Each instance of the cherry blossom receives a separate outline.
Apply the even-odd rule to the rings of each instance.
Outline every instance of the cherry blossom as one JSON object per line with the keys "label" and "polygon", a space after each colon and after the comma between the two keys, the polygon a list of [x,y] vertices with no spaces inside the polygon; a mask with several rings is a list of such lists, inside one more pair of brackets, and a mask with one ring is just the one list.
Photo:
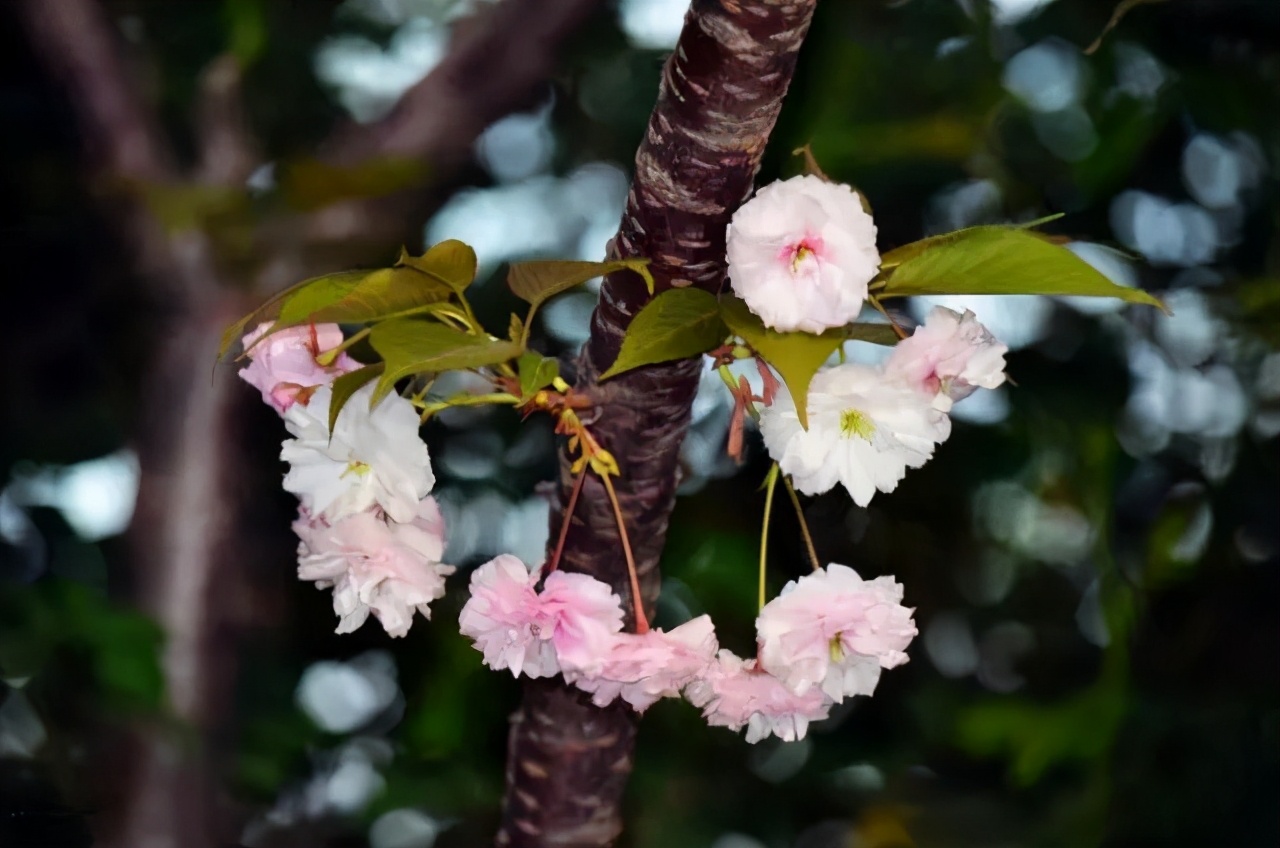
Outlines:
{"label": "cherry blossom", "polygon": [[562,668],[573,673],[591,676],[599,674],[604,665],[612,637],[622,630],[623,613],[620,600],[609,585],[589,575],[558,570],[547,577],[540,595],[541,608],[549,628],[545,638],[551,639]]}
{"label": "cherry blossom", "polygon": [[621,630],[623,616],[620,601],[607,584],[587,575],[557,571],[548,576],[541,592],[535,590],[539,573],[530,571],[518,558],[504,553],[477,569],[471,580],[471,595],[460,616],[460,632],[473,639],[491,669],[509,668],[515,676],[543,677],[554,675],[563,667],[576,674],[595,675],[602,667],[613,636]]}
{"label": "cherry blossom", "polygon": [[482,652],[484,664],[495,670],[509,668],[513,676],[525,675],[531,678],[549,677],[559,672],[560,668],[550,636],[553,623],[546,614],[536,589],[538,574],[529,570],[516,556],[502,554],[479,567],[471,574],[469,599],[461,611],[459,622],[461,633],[474,641],[476,648]]}
{"label": "cherry blossom", "polygon": [[966,310],[963,315],[945,307],[938,306],[931,310],[924,323],[916,328],[912,336],[899,342],[885,364],[886,374],[899,377],[932,396],[936,407],[947,413],[954,402],[968,396],[978,387],[994,389],[1004,382],[1005,355],[1008,348],[997,340],[976,318],[973,312]]}
{"label": "cherry blossom", "polygon": [[619,633],[613,636],[599,673],[593,676],[579,676],[566,671],[566,677],[579,688],[593,694],[593,702],[602,707],[620,697],[639,712],[643,712],[660,698],[678,696],[681,689],[703,674],[714,660],[718,646],[710,616],[702,615],[666,632],[656,628],[643,634]]}
{"label": "cherry blossom", "polygon": [[686,687],[685,696],[693,705],[702,708],[704,717],[710,725],[727,727],[733,730],[747,728],[746,741],[753,744],[772,734],[786,741],[795,741],[805,737],[810,722],[825,719],[832,704],[816,687],[803,694],[796,694],[775,677],[759,668],[756,660],[744,660],[727,650],[720,650],[715,661],[705,673]]}
{"label": "cherry blossom", "polygon": [[852,568],[832,563],[825,568],[786,584],[780,595],[764,606],[757,620],[760,664],[799,696],[818,688],[834,702],[853,695],[872,695],[882,668],[891,668],[908,661],[904,651],[917,632],[911,610],[902,606],[903,588],[887,576],[864,582]]}
{"label": "cherry blossom", "polygon": [[296,438],[284,441],[280,457],[292,465],[284,480],[284,488],[297,495],[309,512],[331,522],[379,506],[393,521],[406,522],[416,517],[419,501],[430,492],[435,482],[426,445],[418,435],[419,416],[409,401],[394,394],[383,399],[371,411],[370,402],[374,386],[370,384],[355,392],[340,412],[333,431],[329,432],[328,421],[332,390],[327,385],[317,390],[306,403],[295,403],[285,414],[286,427]]}
{"label": "cherry blossom", "polygon": [[797,489],[808,494],[820,494],[842,483],[859,506],[867,506],[876,491],[892,492],[909,468],[921,467],[932,455],[935,446],[950,435],[950,421],[945,413],[933,406],[932,397],[903,381],[886,376],[880,369],[852,363],[821,370],[812,379],[808,397],[808,430],[800,425],[793,398],[785,389],[780,391],[774,403],[762,411],[760,427],[767,449],[786,474],[790,475]]}
{"label": "cherry blossom", "polygon": [[316,361],[319,355],[339,346],[343,340],[343,334],[337,324],[316,324],[288,328],[266,335],[272,324],[267,321],[243,337],[242,344],[250,362],[238,375],[261,392],[263,400],[283,415],[293,405],[303,389],[330,384],[336,377],[359,368],[361,364],[343,352],[339,353],[332,364],[325,366]]}
{"label": "cherry blossom", "polygon": [[399,637],[408,633],[415,610],[430,619],[429,603],[445,594],[445,579],[455,568],[440,562],[444,549],[444,522],[435,500],[427,497],[419,505],[418,511],[411,522],[396,524],[372,512],[352,514],[331,525],[304,512],[293,526],[300,539],[298,575],[301,579],[315,581],[320,588],[333,587],[335,612],[340,616],[337,633],[354,632],[373,612],[390,636]]}
{"label": "cherry blossom", "polygon": [[809,174],[766,185],[734,214],[727,235],[727,263],[733,289],[768,327],[783,331],[817,332],[855,320],[867,296],[867,284],[878,272],[880,259],[876,246],[876,226],[850,186],[831,183]]}

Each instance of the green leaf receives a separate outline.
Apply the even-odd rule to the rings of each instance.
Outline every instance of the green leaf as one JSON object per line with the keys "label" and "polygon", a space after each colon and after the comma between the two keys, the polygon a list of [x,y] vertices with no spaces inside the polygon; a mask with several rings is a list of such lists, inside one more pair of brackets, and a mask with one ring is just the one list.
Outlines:
{"label": "green leaf", "polygon": [[[814,374],[846,340],[853,338],[851,329],[877,325],[854,325],[832,329],[820,334],[797,332],[784,333],[765,327],[760,318],[751,312],[743,301],[728,294],[720,298],[720,315],[730,330],[740,337],[774,368],[786,384],[795,402],[800,424],[807,429],[807,393]],[[858,329],[857,333],[880,336],[883,332]]]}
{"label": "green leaf", "polygon": [[505,340],[496,340],[484,335],[468,334],[435,322],[401,318],[380,323],[371,328],[370,343],[386,364],[374,394],[374,403],[388,394],[397,381],[411,375],[492,365],[516,358],[522,351],[518,344]]}
{"label": "green leaf", "polygon": [[516,296],[531,304],[531,309],[525,323],[530,325],[533,315],[539,306],[551,297],[569,290],[596,277],[627,269],[634,271],[644,278],[650,292],[654,290],[654,281],[647,268],[648,259],[628,259],[606,262],[567,261],[563,260],[539,260],[511,264],[507,285]]}
{"label": "green leaf", "polygon": [[642,366],[695,356],[713,349],[722,343],[729,332],[719,314],[719,305],[714,295],[697,288],[675,288],[664,292],[645,305],[627,328],[617,360],[600,376],[603,380]]}
{"label": "green leaf", "polygon": [[452,284],[457,280],[425,272],[416,266],[399,266],[369,271],[344,272],[319,279],[311,286],[297,293],[282,305],[276,328],[311,322],[364,323],[399,315],[429,305],[446,301],[455,290]]}
{"label": "green leaf", "polygon": [[912,295],[949,294],[1003,294],[1104,296],[1165,308],[1158,299],[1143,291],[1117,285],[1072,252],[1036,233],[1008,227],[986,226],[965,229],[905,246],[887,255],[884,260],[898,263],[876,294],[882,298]]}
{"label": "green leaf", "polygon": [[332,385],[332,397],[329,412],[329,428],[331,433],[341,410],[352,396],[365,385],[380,375],[384,369],[384,363],[378,362],[344,374],[335,379]]}
{"label": "green leaf", "polygon": [[[1019,224],[987,225],[962,229],[929,237],[894,248],[881,256],[881,271],[885,272],[900,265],[908,259],[915,257],[933,248],[965,237],[975,231],[986,230],[1030,230],[1063,217],[1063,212]],[[1039,235],[1040,238],[1049,239],[1048,235]]]}
{"label": "green leaf", "polygon": [[455,293],[460,294],[474,281],[477,271],[477,259],[474,249],[461,241],[449,239],[432,246],[422,256],[414,257],[408,254],[403,248],[395,266],[412,268],[442,283]]}
{"label": "green leaf", "polygon": [[543,356],[533,351],[527,351],[520,355],[517,364],[517,368],[522,400],[526,400],[533,396],[537,391],[551,384],[559,375],[559,369],[558,362],[554,359]]}
{"label": "green leaf", "polygon": [[891,325],[878,323],[859,322],[850,324],[828,331],[842,333],[845,340],[861,341],[884,346],[893,346],[898,343],[899,337]]}
{"label": "green leaf", "polygon": [[277,305],[287,298],[313,283],[322,277],[303,281],[276,294],[249,313],[229,326],[223,333],[220,342],[218,357],[223,357],[233,344],[242,338],[250,324],[260,324],[270,316]]}

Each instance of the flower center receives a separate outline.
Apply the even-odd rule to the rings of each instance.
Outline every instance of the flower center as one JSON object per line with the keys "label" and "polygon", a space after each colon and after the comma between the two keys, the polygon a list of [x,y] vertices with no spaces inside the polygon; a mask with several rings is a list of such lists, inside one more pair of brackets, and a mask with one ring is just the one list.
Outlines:
{"label": "flower center", "polygon": [[875,425],[868,416],[855,409],[849,409],[841,412],[840,425],[842,435],[849,439],[856,436],[870,442],[876,430]]}
{"label": "flower center", "polygon": [[353,460],[349,461],[346,468],[341,476],[346,477],[349,473],[358,476],[363,476],[371,471],[371,466],[367,463],[361,461]]}
{"label": "flower center", "polygon": [[816,236],[806,236],[794,244],[788,246],[784,249],[783,257],[790,262],[792,273],[799,273],[803,264],[811,257],[820,257],[823,250],[823,242],[821,238]]}
{"label": "flower center", "polygon": [[838,635],[830,639],[829,644],[829,649],[830,659],[832,663],[840,663],[844,658],[844,653],[840,636]]}

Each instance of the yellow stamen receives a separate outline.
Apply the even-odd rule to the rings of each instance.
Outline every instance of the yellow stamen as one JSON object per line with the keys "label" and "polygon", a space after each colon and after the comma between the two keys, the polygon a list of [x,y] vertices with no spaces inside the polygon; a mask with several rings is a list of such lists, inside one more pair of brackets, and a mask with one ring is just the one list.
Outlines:
{"label": "yellow stamen", "polygon": [[830,640],[829,645],[830,659],[832,663],[840,663],[844,657],[844,653],[840,637],[837,635]]}
{"label": "yellow stamen", "polygon": [[797,272],[804,260],[814,253],[807,245],[801,244],[796,250],[792,259],[792,266],[793,272]]}
{"label": "yellow stamen", "polygon": [[371,467],[368,463],[352,460],[348,464],[342,475],[343,478],[349,474],[353,474],[357,476],[363,476],[371,471]]}
{"label": "yellow stamen", "polygon": [[868,416],[855,409],[850,409],[842,412],[840,421],[841,431],[846,438],[859,437],[869,442],[877,429]]}

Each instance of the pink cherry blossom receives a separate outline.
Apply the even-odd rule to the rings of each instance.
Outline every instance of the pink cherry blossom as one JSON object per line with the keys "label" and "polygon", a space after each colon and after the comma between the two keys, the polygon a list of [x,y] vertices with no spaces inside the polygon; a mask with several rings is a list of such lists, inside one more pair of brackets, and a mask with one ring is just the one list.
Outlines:
{"label": "pink cherry blossom", "polygon": [[912,610],[901,606],[902,587],[887,576],[864,582],[852,568],[835,563],[786,585],[779,596],[764,606],[757,620],[760,665],[800,696],[818,688],[835,702],[848,696],[873,694],[881,668],[892,668],[907,661],[906,648],[917,632],[911,617]]}
{"label": "pink cherry blossom", "polygon": [[878,273],[880,259],[876,246],[876,227],[852,188],[806,174],[765,186],[734,214],[727,235],[727,259],[732,288],[767,326],[783,331],[818,332],[855,320],[866,298],[868,282]]}
{"label": "pink cherry blossom", "polygon": [[298,393],[304,389],[331,383],[336,377],[359,368],[360,364],[342,351],[331,365],[325,366],[316,361],[319,355],[340,345],[344,338],[337,324],[317,324],[288,328],[266,335],[272,325],[267,321],[243,337],[242,344],[251,363],[239,371],[240,377],[260,391],[264,401],[283,414],[295,403]]}
{"label": "pink cherry blossom", "polygon": [[934,397],[934,406],[944,412],[949,411],[954,401],[967,397],[978,387],[994,389],[1004,382],[1006,345],[999,343],[971,311],[966,310],[963,315],[945,307],[938,306],[931,310],[923,324],[916,328],[912,336],[899,342],[884,366],[889,377],[898,377]]}
{"label": "pink cherry blossom", "polygon": [[404,636],[409,630],[415,610],[430,619],[429,603],[445,594],[445,578],[456,569],[440,562],[444,549],[444,523],[435,499],[425,498],[411,522],[397,524],[372,511],[348,516],[331,525],[303,511],[294,528],[300,539],[298,572],[300,579],[315,581],[320,588],[333,587],[335,611],[340,617],[337,633],[354,632],[373,613],[391,637]]}
{"label": "pink cherry blossom", "polygon": [[542,602],[535,588],[539,576],[515,556],[503,553],[473,571],[470,582],[470,597],[461,611],[459,623],[462,634],[474,640],[476,648],[482,652],[484,664],[495,670],[506,668],[516,677],[522,673],[531,678],[549,677],[559,672],[560,668],[550,637],[554,622],[544,611]]}
{"label": "pink cherry blossom", "polygon": [[710,616],[702,615],[666,632],[656,628],[643,634],[621,633],[614,635],[599,674],[588,677],[566,672],[566,676],[579,688],[593,694],[593,702],[602,707],[620,696],[637,711],[643,712],[660,698],[678,696],[681,689],[703,674],[714,660],[718,645]]}
{"label": "pink cherry blossom", "polygon": [[592,676],[598,674],[603,666],[613,635],[621,631],[623,616],[620,599],[608,585],[589,575],[557,570],[547,577],[539,597],[542,613],[551,627],[545,637],[551,640],[562,669],[577,674]]}
{"label": "pink cherry blossom", "polygon": [[832,703],[816,688],[797,695],[775,677],[760,669],[755,660],[744,660],[727,650],[721,650],[715,661],[705,672],[686,687],[685,696],[693,705],[703,709],[703,715],[710,725],[727,727],[735,731],[747,726],[746,741],[754,744],[772,733],[785,741],[795,741],[805,737],[810,722],[827,718]]}

